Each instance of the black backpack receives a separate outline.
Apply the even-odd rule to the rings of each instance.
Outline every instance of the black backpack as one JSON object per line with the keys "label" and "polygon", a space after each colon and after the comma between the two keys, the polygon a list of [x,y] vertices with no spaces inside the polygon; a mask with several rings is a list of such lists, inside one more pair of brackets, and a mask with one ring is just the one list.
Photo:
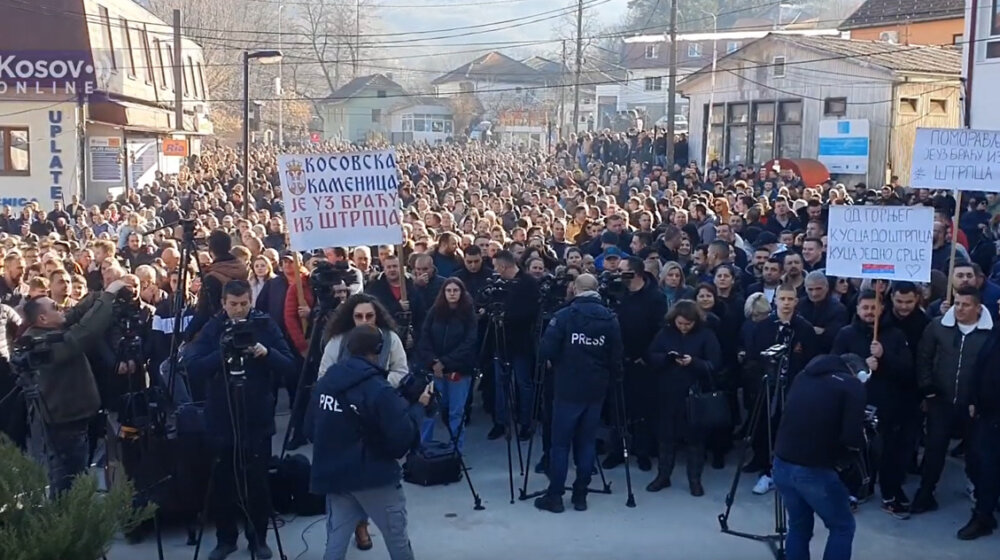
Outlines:
{"label": "black backpack", "polygon": [[308,458],[300,454],[286,455],[281,461],[274,457],[270,473],[270,477],[273,505],[276,512],[283,514],[293,514],[307,517],[325,514],[325,496],[312,494],[309,489],[311,472],[311,465]]}

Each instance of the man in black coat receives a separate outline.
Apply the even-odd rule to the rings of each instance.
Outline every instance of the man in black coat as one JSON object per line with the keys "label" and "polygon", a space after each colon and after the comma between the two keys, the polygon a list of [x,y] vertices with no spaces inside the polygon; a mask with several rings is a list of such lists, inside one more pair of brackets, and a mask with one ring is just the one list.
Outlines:
{"label": "man in black coat", "polygon": [[1000,502],[1000,448],[997,444],[1000,439],[1000,370],[995,366],[1000,360],[1000,337],[995,332],[981,352],[977,360],[971,384],[969,412],[972,422],[970,445],[966,458],[975,488],[975,504],[972,517],[968,524],[958,531],[957,537],[962,540],[971,540],[991,534],[998,526],[994,514]]}
{"label": "man in black coat", "polygon": [[883,510],[900,519],[909,518],[910,503],[902,488],[906,469],[912,450],[903,436],[911,423],[913,400],[917,387],[917,382],[912,353],[902,331],[892,326],[879,325],[878,339],[874,340],[874,326],[878,310],[875,291],[864,291],[858,296],[857,315],[851,324],[842,328],[835,338],[831,353],[839,355],[854,354],[865,357],[865,362],[872,374],[867,386],[868,403],[878,408],[879,426],[884,445],[878,467],[878,479],[883,501]]}
{"label": "man in black coat", "polygon": [[[388,255],[382,262],[383,272],[376,280],[365,285],[365,292],[375,297],[392,314],[400,328],[401,332],[397,333],[408,351],[415,347],[415,333],[423,323],[427,307],[420,296],[414,281],[403,273],[399,257],[395,255]],[[405,278],[407,299],[405,303],[401,298],[401,280]]]}
{"label": "man in black coat", "polygon": [[[643,359],[667,312],[667,303],[654,278],[644,271],[643,261],[637,257],[629,257],[618,264],[626,285],[626,292],[615,307],[621,328],[624,345],[624,374],[623,385],[628,424],[627,428],[632,432],[633,452],[637,458],[640,470],[649,471],[652,467],[650,458],[653,447],[656,402],[654,393],[649,388],[657,386],[648,366]],[[615,446],[605,459],[603,467],[609,469],[624,463],[623,451],[620,447],[621,433],[611,438]]]}
{"label": "man in black coat", "polygon": [[[251,309],[251,288],[246,280],[232,280],[223,287],[222,311],[211,318],[196,336],[187,354],[187,370],[193,381],[208,385],[205,413],[206,433],[216,458],[213,481],[218,545],[208,558],[219,560],[236,551],[239,518],[244,518],[246,537],[260,559],[272,558],[266,543],[267,520],[271,510],[267,473],[267,467],[271,454],[271,437],[275,432],[272,379],[293,367],[294,358],[277,325],[272,319]],[[227,324],[248,320],[255,343],[242,351],[235,349],[226,338]],[[240,486],[244,484],[255,491],[240,498]],[[242,376],[238,376],[240,365],[231,358],[242,354]],[[238,377],[242,377],[242,387],[238,390],[230,382]]]}
{"label": "man in black coat", "polygon": [[799,313],[812,324],[818,338],[818,344],[817,351],[824,354],[829,353],[835,337],[842,327],[846,326],[848,322],[848,315],[846,307],[841,303],[830,297],[830,288],[829,281],[821,271],[813,271],[808,274],[805,280],[806,297],[801,298],[798,307]]}

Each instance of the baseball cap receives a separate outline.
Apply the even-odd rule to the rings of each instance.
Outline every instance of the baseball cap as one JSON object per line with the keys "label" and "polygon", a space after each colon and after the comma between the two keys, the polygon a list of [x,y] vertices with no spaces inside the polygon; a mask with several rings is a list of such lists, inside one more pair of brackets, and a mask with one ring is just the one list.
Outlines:
{"label": "baseball cap", "polygon": [[605,259],[610,258],[619,258],[619,259],[623,257],[623,252],[619,248],[615,247],[607,247],[604,252],[603,255]]}

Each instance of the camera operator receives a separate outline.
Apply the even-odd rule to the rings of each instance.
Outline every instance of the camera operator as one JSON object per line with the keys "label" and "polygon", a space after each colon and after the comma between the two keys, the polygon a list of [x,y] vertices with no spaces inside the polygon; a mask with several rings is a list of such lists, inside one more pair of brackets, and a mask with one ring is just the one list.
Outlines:
{"label": "camera operator", "polygon": [[[494,361],[495,387],[494,423],[487,439],[494,440],[506,435],[509,414],[515,414],[515,419],[520,425],[519,438],[526,440],[531,436],[531,409],[533,401],[533,390],[532,362],[534,351],[532,337],[533,327],[539,312],[539,288],[536,280],[518,267],[514,255],[506,250],[497,253],[493,260],[498,279],[507,286],[497,293],[499,310],[503,313],[503,334],[504,348],[495,349],[499,353],[500,361]],[[511,363],[517,395],[511,395],[511,400],[520,410],[509,411],[507,405],[507,380],[500,362]]]}
{"label": "camera operator", "polygon": [[[251,290],[247,280],[231,280],[222,288],[222,311],[211,318],[192,343],[187,355],[187,371],[193,382],[208,383],[208,389],[205,409],[206,431],[216,458],[213,473],[213,496],[216,508],[217,545],[208,558],[219,560],[236,551],[238,534],[237,519],[244,516],[246,537],[260,559],[272,558],[266,543],[267,521],[271,506],[267,476],[267,464],[271,455],[271,437],[275,432],[272,378],[293,367],[294,359],[276,322],[251,308]],[[254,488],[252,493],[246,493],[244,488]],[[236,390],[237,384],[242,384],[242,391]]]}
{"label": "camera operator", "polygon": [[867,382],[867,403],[877,408],[884,445],[877,470],[883,510],[900,519],[909,518],[910,503],[902,488],[907,465],[911,457],[912,449],[904,435],[910,424],[912,410],[916,408],[916,376],[910,349],[902,331],[890,325],[880,325],[877,341],[873,339],[875,321],[879,310],[874,291],[864,291],[858,296],[856,316],[851,324],[844,327],[837,333],[832,346],[832,354],[852,354],[865,357],[865,362],[873,377]]}
{"label": "camera operator", "polygon": [[[798,301],[798,293],[795,285],[784,283],[776,289],[773,305],[775,310],[762,322],[746,322],[741,334],[744,362],[742,382],[744,407],[749,416],[762,390],[774,391],[774,383],[789,383],[816,353],[817,337],[811,324],[796,312]],[[754,430],[753,449],[753,460],[743,468],[743,472],[761,474],[754,488],[755,494],[764,494],[773,489],[773,481],[770,475],[770,464],[767,422],[768,414],[760,414],[757,426],[746,426]],[[784,349],[778,362],[770,362],[761,353],[775,345],[781,345]],[[774,403],[770,421],[775,424],[780,416],[781,403]],[[765,384],[766,375],[770,369],[780,369],[770,383]]]}
{"label": "camera operator", "polygon": [[454,275],[461,280],[462,280],[474,301],[478,301],[483,288],[493,273],[492,269],[486,266],[484,256],[481,249],[475,245],[471,245],[464,250],[463,263],[464,267]]}
{"label": "camera operator", "polygon": [[990,339],[994,325],[989,310],[982,304],[979,290],[972,285],[959,287],[955,292],[953,304],[942,316],[932,321],[925,330],[918,349],[917,371],[919,388],[926,399],[927,429],[920,487],[913,501],[912,513],[921,513],[935,510],[939,507],[933,495],[944,467],[949,444],[953,434],[967,434],[969,425],[968,406],[973,398],[972,383],[976,358]]}
{"label": "camera operator", "polygon": [[[75,476],[86,471],[88,456],[88,423],[100,408],[101,402],[96,380],[85,354],[85,349],[97,342],[109,327],[113,318],[113,302],[116,296],[126,285],[125,280],[116,280],[108,285],[104,293],[100,294],[84,315],[74,323],[69,323],[65,315],[56,308],[54,301],[47,297],[36,298],[25,303],[24,314],[26,329],[23,336],[35,341],[57,332],[62,333],[62,340],[49,343],[50,359],[35,370],[41,403],[40,417],[28,419],[39,429],[43,424],[47,441],[43,442],[47,451],[50,488],[53,495],[69,489]],[[32,429],[32,433],[41,436],[41,430]],[[31,447],[41,449],[36,442]]]}
{"label": "camera operator", "polygon": [[[634,448],[630,450],[637,458],[640,470],[649,471],[652,467],[650,457],[654,445],[655,399],[651,398],[650,388],[654,386],[654,379],[644,357],[667,312],[666,298],[658,289],[656,279],[645,271],[642,259],[633,256],[623,260],[618,267],[627,290],[613,308],[619,318],[624,346],[624,391],[627,425],[632,432]],[[612,438],[614,446],[603,462],[604,468],[611,469],[624,462],[623,450],[619,448],[621,444],[621,433]]]}
{"label": "camera operator", "polygon": [[552,437],[548,473],[550,484],[547,493],[535,501],[536,508],[557,513],[564,511],[562,500],[568,470],[569,450],[572,443],[577,470],[571,500],[577,512],[587,510],[586,497],[596,458],[596,439],[603,403],[607,395],[611,379],[622,375],[623,352],[621,328],[613,312],[604,306],[597,291],[598,283],[594,275],[582,274],[571,285],[572,298],[568,306],[555,313],[541,341],[540,358],[550,361],[554,367],[554,396],[552,420]]}
{"label": "camera operator", "polygon": [[431,401],[431,385],[427,386],[419,397],[407,402],[386,380],[389,373],[377,365],[385,343],[383,335],[376,327],[365,324],[355,328],[348,334],[345,345],[349,358],[332,366],[317,383],[310,405],[314,412],[307,428],[314,443],[310,488],[312,493],[326,496],[327,528],[326,560],[343,560],[350,541],[358,526],[370,516],[383,535],[391,560],[410,560],[414,557],[407,532],[406,502],[401,483],[402,473],[398,461],[419,443],[419,426]]}
{"label": "camera operator", "polygon": [[775,442],[774,481],[787,509],[788,530],[786,540],[787,560],[806,560],[810,559],[809,544],[813,534],[814,515],[818,515],[830,532],[826,545],[824,560],[845,560],[850,558],[855,528],[855,522],[850,507],[849,493],[836,469],[865,446],[864,427],[866,395],[864,383],[856,375],[865,366],[857,356],[819,355],[791,382]]}

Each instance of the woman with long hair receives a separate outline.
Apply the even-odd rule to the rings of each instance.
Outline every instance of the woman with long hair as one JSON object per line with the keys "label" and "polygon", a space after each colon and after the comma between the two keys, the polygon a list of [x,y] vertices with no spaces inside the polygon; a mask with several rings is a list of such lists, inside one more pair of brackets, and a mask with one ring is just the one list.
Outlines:
{"label": "woman with long hair", "polygon": [[[471,296],[462,281],[454,277],[445,280],[423,324],[416,353],[417,367],[429,370],[433,373],[436,390],[441,397],[441,410],[449,429],[449,434],[456,442],[458,450],[462,450],[464,439],[462,425],[477,359],[478,321]],[[433,440],[435,418],[425,420],[422,431],[422,442]]]}
{"label": "woman with long hair", "polygon": [[256,302],[266,282],[275,276],[271,262],[264,255],[259,255],[252,261],[251,274],[249,282],[251,287],[252,299],[252,305],[256,305]]}
{"label": "woman with long hair", "polygon": [[685,284],[685,276],[684,271],[681,265],[675,261],[669,261],[663,264],[659,280],[660,291],[666,297],[668,308],[681,299],[693,299],[695,295],[694,290]]}
{"label": "woman with long hair", "polygon": [[695,302],[681,299],[668,312],[663,326],[650,345],[647,360],[657,379],[657,397],[660,413],[660,420],[657,427],[659,452],[658,475],[646,488],[648,492],[657,492],[671,485],[670,479],[675,463],[677,446],[682,442],[687,444],[687,471],[690,493],[696,497],[705,495],[701,480],[705,459],[706,429],[688,422],[686,400],[692,388],[709,386],[712,376],[719,366],[720,350],[716,336],[706,324],[704,314]]}

